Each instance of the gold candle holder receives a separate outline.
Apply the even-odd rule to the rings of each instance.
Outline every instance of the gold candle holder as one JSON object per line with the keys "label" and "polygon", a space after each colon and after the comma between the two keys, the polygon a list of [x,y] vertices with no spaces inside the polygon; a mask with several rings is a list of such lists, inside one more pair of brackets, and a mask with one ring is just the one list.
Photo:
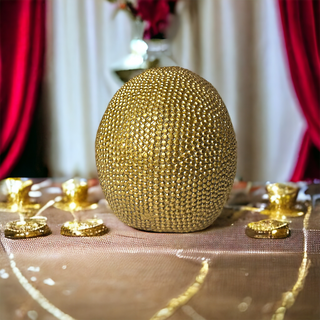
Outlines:
{"label": "gold candle holder", "polygon": [[61,201],[55,203],[54,206],[55,208],[69,212],[73,215],[75,221],[67,221],[61,228],[61,234],[65,236],[84,237],[93,236],[97,236],[105,234],[108,230],[101,219],[88,219],[81,221],[78,220],[75,214],[85,210],[92,210],[97,208],[99,204],[87,201],[88,189],[88,185],[85,179],[74,178],[76,179],[71,179],[63,183],[62,186],[63,196]]}
{"label": "gold candle holder", "polygon": [[10,212],[19,214],[20,220],[11,221],[6,224],[5,231],[5,237],[12,239],[23,239],[44,236],[51,234],[51,231],[48,226],[44,217],[32,218],[40,207],[40,204],[36,203],[32,203],[28,194],[33,183],[32,180],[20,178],[9,178],[4,180],[7,191],[7,201],[0,203],[0,211]]}
{"label": "gold candle holder", "polygon": [[31,217],[35,215],[37,211],[40,207],[40,204],[32,202],[28,194],[33,183],[32,180],[27,179],[23,178],[7,178],[1,183],[4,183],[6,188],[7,194],[7,198],[6,202],[0,202],[0,211],[5,212],[19,213],[25,217]]}
{"label": "gold candle holder", "polygon": [[92,210],[98,207],[98,203],[89,202],[87,201],[88,189],[88,185],[85,179],[74,178],[67,181],[62,184],[63,197],[62,197],[61,201],[54,203],[54,207],[58,209],[72,213],[74,215],[75,212],[86,210]]}
{"label": "gold candle holder", "polygon": [[270,215],[272,219],[285,220],[289,217],[296,217],[303,216],[307,210],[307,206],[296,202],[297,197],[299,190],[298,186],[292,183],[273,183],[271,184],[267,184],[266,188],[269,198],[269,205],[265,209],[261,211],[261,214]]}

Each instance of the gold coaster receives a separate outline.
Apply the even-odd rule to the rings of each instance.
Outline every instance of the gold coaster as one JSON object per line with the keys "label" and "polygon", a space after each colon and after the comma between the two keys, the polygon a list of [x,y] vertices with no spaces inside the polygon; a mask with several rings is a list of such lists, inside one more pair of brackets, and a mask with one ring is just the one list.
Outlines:
{"label": "gold coaster", "polygon": [[88,220],[80,221],[67,221],[61,228],[61,234],[65,236],[78,237],[85,237],[100,236],[105,234],[108,232],[108,228],[103,224],[103,220],[99,219],[86,219]]}
{"label": "gold coaster", "polygon": [[14,221],[11,221],[6,224],[5,232],[5,236],[6,238],[15,239],[23,239],[36,237],[45,236],[51,234],[51,231],[47,224],[45,219],[27,219],[23,221],[18,220]]}
{"label": "gold coaster", "polygon": [[289,224],[287,223],[288,222],[271,219],[268,219],[259,221],[255,222],[252,222],[247,225],[246,231],[246,235],[252,238],[261,239],[276,239],[285,238],[289,236],[290,234]]}

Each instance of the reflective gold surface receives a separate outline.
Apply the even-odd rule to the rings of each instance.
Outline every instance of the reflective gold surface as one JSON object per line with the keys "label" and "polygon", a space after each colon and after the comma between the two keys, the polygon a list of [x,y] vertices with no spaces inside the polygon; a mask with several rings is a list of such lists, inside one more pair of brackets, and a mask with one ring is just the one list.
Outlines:
{"label": "reflective gold surface", "polygon": [[171,299],[166,307],[162,309],[153,316],[150,320],[164,320],[170,317],[176,310],[184,305],[198,292],[202,285],[208,273],[209,269],[209,264],[207,260],[206,260],[202,262],[202,267],[194,282],[186,291],[176,298]]}
{"label": "reflective gold surface", "polygon": [[78,211],[95,209],[98,207],[98,203],[87,202],[88,190],[88,185],[86,179],[75,178],[67,181],[62,184],[63,198],[59,201],[54,203],[53,206],[61,210],[67,211],[72,213]]}
{"label": "reflective gold surface", "polygon": [[32,202],[28,194],[31,186],[33,182],[30,180],[22,178],[7,178],[1,182],[5,184],[7,195],[7,202],[0,202],[0,211],[7,212],[19,213],[27,217],[33,216],[40,207],[40,204]]}
{"label": "reflective gold surface", "polygon": [[272,219],[285,220],[288,218],[293,217],[291,218],[303,216],[307,211],[307,207],[305,204],[301,203],[297,203],[297,204],[289,209],[281,209],[276,211],[272,210],[268,207],[259,211],[262,214],[271,216]]}
{"label": "reflective gold surface", "polygon": [[5,231],[5,236],[6,238],[17,239],[23,239],[44,236],[51,234],[51,232],[46,222],[46,219],[40,219],[27,219],[23,220],[11,221],[6,224]]}
{"label": "reflective gold surface", "polygon": [[46,310],[56,318],[56,319],[61,320],[76,320],[63,312],[54,305],[38,290],[33,286],[30,283],[26,277],[24,277],[14,260],[14,256],[13,254],[9,256],[10,260],[10,266],[13,272],[21,285],[34,300],[38,302],[40,306]]}
{"label": "reflective gold surface", "polygon": [[302,261],[298,273],[298,277],[296,282],[290,291],[284,292],[282,295],[282,299],[280,305],[276,310],[274,314],[270,320],[283,320],[288,309],[292,307],[296,301],[297,297],[304,287],[306,276],[307,278],[308,271],[311,265],[311,261],[308,257],[308,248],[307,230],[309,221],[312,210],[311,204],[309,204],[307,212],[304,218],[303,224],[304,244],[304,249]]}
{"label": "reflective gold surface", "polygon": [[284,219],[287,217],[297,217],[302,216],[307,212],[307,207],[302,204],[296,203],[296,199],[298,194],[299,189],[296,184],[290,183],[274,183],[272,184],[267,184],[266,188],[268,193],[270,202],[267,208],[261,211],[261,215],[262,214],[270,215],[272,219]]}
{"label": "reflective gold surface", "polygon": [[79,212],[85,210],[89,210],[98,208],[98,203],[89,202],[87,201],[88,191],[88,185],[86,179],[75,178],[67,181],[62,184],[63,197],[58,201],[54,201],[53,205],[55,208],[70,212],[74,216],[74,221],[66,221],[61,228],[60,233],[65,236],[76,237],[88,237],[104,235],[108,230],[106,226],[104,225],[102,220],[98,219],[88,219],[81,221],[81,217],[76,218],[75,212]]}
{"label": "reflective gold surface", "polygon": [[107,227],[104,225],[102,220],[100,219],[86,219],[88,220],[80,221],[69,221],[65,223],[64,224],[61,228],[61,234],[65,236],[82,237],[87,237],[98,236],[106,234],[108,231]]}
{"label": "reflective gold surface", "polygon": [[271,219],[268,219],[259,221],[255,222],[252,222],[248,224],[246,230],[246,234],[250,237],[260,239],[266,238],[269,239],[274,239],[285,238],[289,236],[290,234],[289,224],[287,223],[288,222]]}
{"label": "reflective gold surface", "polygon": [[269,196],[270,204],[270,210],[286,209],[290,209],[295,203],[299,189],[296,185],[287,183],[275,183],[271,184],[267,184],[266,188]]}
{"label": "reflective gold surface", "polygon": [[[127,226],[103,206],[97,215],[110,226],[110,235],[99,237],[65,237],[60,234],[60,228],[69,217],[69,213],[50,208],[45,212],[52,232],[51,236],[19,241],[4,238],[4,232],[0,232],[0,284],[2,295],[0,301],[1,319],[30,318],[29,313],[38,313],[37,319],[61,318],[65,320],[67,315],[75,319],[113,319],[127,319],[134,320],[149,319],[181,296],[193,285],[200,270],[203,259],[210,261],[210,268],[198,292],[170,316],[167,320],[207,319],[270,320],[274,314],[274,319],[294,320],[309,319],[320,319],[319,290],[320,279],[319,230],[320,206],[316,207],[314,213],[292,220],[290,237],[286,239],[258,241],[247,237],[243,231],[248,223],[260,217],[258,213],[244,211],[236,217],[230,217],[232,212],[222,214],[210,228],[194,234],[162,234],[138,231]],[[4,226],[12,214],[0,214],[0,225]],[[43,196],[41,203],[48,200]],[[90,194],[97,200],[98,195]]]}
{"label": "reflective gold surface", "polygon": [[199,76],[185,69],[177,67],[151,69],[134,78],[120,88],[109,103],[98,130],[96,140],[96,162],[100,182],[108,202],[116,215],[128,225],[139,229],[160,232],[191,232],[206,228],[218,217],[227,199],[235,177],[237,156],[235,135],[228,112],[217,90],[208,82]]}

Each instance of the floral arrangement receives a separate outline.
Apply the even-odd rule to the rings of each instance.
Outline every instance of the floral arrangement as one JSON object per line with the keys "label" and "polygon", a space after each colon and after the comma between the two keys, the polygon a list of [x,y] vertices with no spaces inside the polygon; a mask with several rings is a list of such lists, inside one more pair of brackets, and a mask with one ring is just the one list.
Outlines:
{"label": "floral arrangement", "polygon": [[107,0],[110,2],[116,3],[117,7],[116,10],[123,10],[128,12],[133,19],[139,19],[145,22],[144,39],[161,39],[165,38],[165,32],[167,27],[169,23],[169,18],[170,14],[175,14],[175,9],[177,1],[178,0],[126,0],[128,1],[121,0]]}

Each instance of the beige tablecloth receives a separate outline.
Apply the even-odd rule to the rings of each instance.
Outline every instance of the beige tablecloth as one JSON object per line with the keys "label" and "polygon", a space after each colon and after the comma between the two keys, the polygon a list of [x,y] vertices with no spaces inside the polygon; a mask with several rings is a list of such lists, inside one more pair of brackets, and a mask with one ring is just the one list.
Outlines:
{"label": "beige tablecloth", "polygon": [[[237,319],[250,320],[281,319],[292,320],[320,320],[320,206],[311,213],[307,229],[303,228],[303,217],[292,219],[290,238],[274,240],[260,240],[248,238],[245,234],[245,227],[249,222],[266,218],[257,213],[247,212],[235,214],[226,210],[211,227],[204,231],[188,234],[162,234],[139,231],[125,225],[101,202],[99,208],[83,215],[88,218],[95,215],[103,220],[109,229],[108,235],[92,238],[73,238],[60,235],[60,226],[71,218],[70,214],[52,208],[45,211],[52,234],[46,237],[21,240],[11,240],[4,237],[5,223],[17,217],[11,213],[0,213],[1,231],[0,276],[0,320],[23,319],[83,319],[141,320],[150,318],[188,290],[195,282],[204,262],[208,262],[209,268],[204,280],[190,300],[178,306],[172,316],[168,318],[173,320],[188,319],[201,320],[205,319],[230,320]],[[282,299],[287,291],[286,302]]]}

